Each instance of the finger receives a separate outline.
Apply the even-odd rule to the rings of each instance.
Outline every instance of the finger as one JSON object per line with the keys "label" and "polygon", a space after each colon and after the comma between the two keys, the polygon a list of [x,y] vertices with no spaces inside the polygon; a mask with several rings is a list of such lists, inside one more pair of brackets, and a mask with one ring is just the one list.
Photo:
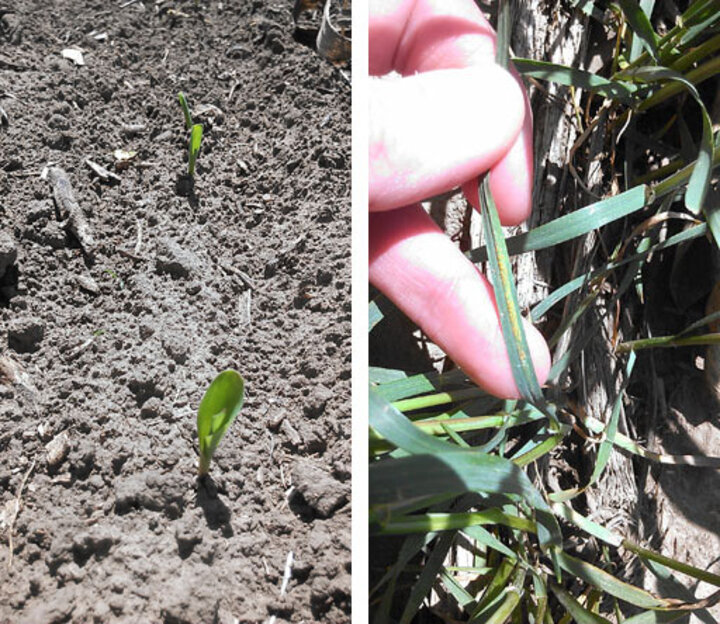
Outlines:
{"label": "finger", "polygon": [[[405,75],[441,69],[472,67],[494,62],[496,35],[473,0],[372,0],[370,16],[370,74],[380,74],[395,70]],[[523,93],[525,104],[525,118],[522,132],[504,158],[494,165],[490,177],[490,184],[501,221],[505,225],[518,224],[527,218],[531,212],[533,163],[532,142],[532,118],[528,97]],[[476,176],[479,172],[474,172],[463,181],[471,180],[464,188],[467,198],[478,208]],[[448,187],[436,192],[443,192],[453,187]]]}
{"label": "finger", "polygon": [[410,204],[451,189],[487,170],[509,150],[519,133],[524,115],[524,101],[521,89],[512,76],[494,64],[479,67],[435,71],[404,78],[373,79],[370,91],[370,141],[369,198],[371,211],[387,210]]}
{"label": "finger", "polygon": [[[492,168],[489,175],[491,193],[496,204],[502,225],[517,225],[529,217],[532,209],[533,158],[532,113],[528,99],[525,95],[525,117],[522,130],[509,151]],[[477,177],[462,185],[464,193],[476,210],[480,209],[478,193]]]}
{"label": "finger", "polygon": [[[437,344],[481,387],[492,394],[500,397],[517,398],[518,392],[511,370],[491,286],[476,268],[439,229],[419,206],[411,206],[393,211],[370,214],[370,281],[383,292]],[[527,322],[525,328],[536,373],[541,384],[546,380],[550,365],[550,355],[542,335]]]}
{"label": "finger", "polygon": [[481,63],[494,62],[495,35],[492,29],[473,0],[372,0],[370,4],[369,25],[369,68],[371,75],[382,75],[394,70],[404,75],[440,69],[469,67]]}

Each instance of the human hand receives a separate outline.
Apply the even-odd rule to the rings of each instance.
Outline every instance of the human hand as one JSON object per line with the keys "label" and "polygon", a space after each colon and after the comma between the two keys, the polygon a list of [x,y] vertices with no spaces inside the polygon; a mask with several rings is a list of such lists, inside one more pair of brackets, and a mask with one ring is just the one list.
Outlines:
{"label": "human hand", "polygon": [[[417,202],[461,185],[472,205],[477,206],[477,176],[490,170],[490,186],[503,225],[520,224],[531,211],[532,159],[532,120],[526,96],[515,78],[495,64],[495,34],[472,0],[371,0],[369,23],[369,68],[371,76],[382,76],[395,69],[402,77],[370,78],[370,154],[369,179],[370,237],[370,279],[483,389],[499,397],[518,397],[501,329],[492,287],[481,273],[440,230]],[[527,322],[525,328],[538,380],[543,384],[550,368],[550,355],[543,336]]]}

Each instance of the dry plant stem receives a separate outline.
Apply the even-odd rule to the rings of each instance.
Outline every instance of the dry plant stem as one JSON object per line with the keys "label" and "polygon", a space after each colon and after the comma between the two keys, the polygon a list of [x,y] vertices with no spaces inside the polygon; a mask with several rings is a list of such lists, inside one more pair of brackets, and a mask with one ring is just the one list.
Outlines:
{"label": "dry plant stem", "polygon": [[287,557],[285,566],[283,576],[280,592],[280,596],[282,597],[286,594],[289,581],[292,575],[292,568],[294,560],[293,551],[289,551]]}
{"label": "dry plant stem", "polygon": [[8,555],[7,566],[8,570],[11,568],[13,560],[13,549],[14,551],[13,537],[14,527],[19,514],[23,491],[29,477],[36,465],[36,460],[34,460],[25,474],[18,490],[14,504],[14,512],[8,530],[8,544],[9,550]]}
{"label": "dry plant stem", "polygon": [[80,206],[76,201],[68,175],[61,167],[51,167],[48,171],[48,178],[52,186],[53,194],[60,216],[69,232],[77,239],[86,255],[90,258],[94,257],[95,243],[90,228]]}
{"label": "dry plant stem", "polygon": [[236,275],[250,290],[255,291],[257,290],[253,280],[246,273],[239,269],[229,264],[223,263],[220,266],[228,273]]}
{"label": "dry plant stem", "polygon": [[142,244],[142,219],[136,219],[137,231],[136,245],[133,252],[136,256],[139,255]]}

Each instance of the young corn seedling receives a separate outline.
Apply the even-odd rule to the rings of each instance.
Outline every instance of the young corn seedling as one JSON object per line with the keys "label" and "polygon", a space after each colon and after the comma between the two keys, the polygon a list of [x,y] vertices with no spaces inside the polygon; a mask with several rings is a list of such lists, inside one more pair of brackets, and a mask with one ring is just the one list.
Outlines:
{"label": "young corn seedling", "polygon": [[192,127],[189,146],[188,177],[194,178],[196,160],[200,149],[203,135],[203,128],[202,124],[194,124]]}
{"label": "young corn seedling", "polygon": [[199,463],[198,476],[203,477],[208,474],[213,454],[221,440],[241,409],[244,398],[244,381],[242,376],[234,370],[226,370],[218,375],[207,389],[198,409],[197,424],[200,458]]}
{"label": "young corn seedling", "polygon": [[188,104],[185,96],[183,92],[178,92],[178,99],[183,112],[184,117],[187,131],[192,128],[192,119]]}
{"label": "young corn seedling", "polygon": [[189,150],[188,171],[188,176],[192,178],[194,176],[196,160],[199,153],[203,135],[203,128],[202,124],[194,124],[192,118],[187,100],[183,92],[178,92],[178,98],[183,114],[187,131],[190,130]]}

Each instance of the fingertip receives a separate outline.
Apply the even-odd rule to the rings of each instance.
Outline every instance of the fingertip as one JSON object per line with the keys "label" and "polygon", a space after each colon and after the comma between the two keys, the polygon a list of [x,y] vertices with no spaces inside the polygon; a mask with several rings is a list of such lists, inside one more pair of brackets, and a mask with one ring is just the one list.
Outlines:
{"label": "fingertip", "polygon": [[[495,396],[506,399],[520,399],[521,397],[513,375],[506,349],[503,344],[505,361],[498,369],[496,374],[492,376],[485,374],[480,378],[473,378],[479,386]],[[538,383],[542,387],[547,380],[551,365],[551,355],[546,341],[541,332],[528,321],[523,320],[527,342]],[[497,336],[502,340],[502,335]]]}
{"label": "fingertip", "polygon": [[540,331],[528,321],[524,321],[525,328],[528,345],[538,382],[542,387],[547,380],[551,366],[551,355],[546,340]]}
{"label": "fingertip", "polygon": [[507,153],[520,133],[525,113],[522,90],[512,75],[493,63],[479,67],[435,71],[399,79],[373,79],[370,91],[370,133],[369,198],[371,210],[386,210],[416,202],[449,190],[489,169]]}
{"label": "fingertip", "polygon": [[[517,225],[524,221],[530,216],[532,209],[533,162],[532,143],[532,120],[526,117],[523,129],[508,152],[495,164],[489,174],[490,188],[502,225],[506,226]],[[467,199],[476,210],[480,210],[480,206],[478,194],[478,179],[474,178],[462,185],[462,189]]]}
{"label": "fingertip", "polygon": [[492,169],[489,174],[490,190],[497,205],[502,225],[518,225],[524,221],[530,216],[532,209],[533,165],[532,136],[532,122],[529,110],[526,114],[524,126],[521,132],[508,152]]}

